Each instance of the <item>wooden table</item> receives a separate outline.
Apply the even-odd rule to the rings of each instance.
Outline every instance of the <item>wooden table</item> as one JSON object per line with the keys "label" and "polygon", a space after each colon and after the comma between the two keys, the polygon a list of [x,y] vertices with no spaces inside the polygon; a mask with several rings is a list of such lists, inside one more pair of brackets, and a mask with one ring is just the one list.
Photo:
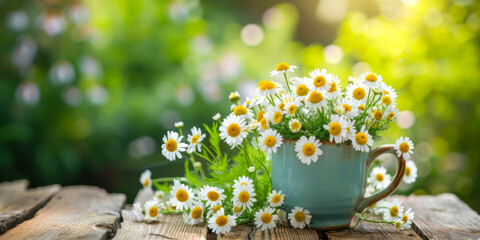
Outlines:
{"label": "wooden table", "polygon": [[[452,194],[443,194],[436,196],[390,196],[402,200],[405,206],[414,210],[415,214],[412,230],[399,231],[388,225],[377,226],[373,224],[362,222],[354,228],[334,231],[322,231],[310,228],[301,230],[291,228],[287,226],[280,226],[273,230],[263,232],[250,225],[237,226],[230,233],[223,235],[216,235],[209,231],[205,224],[190,226],[186,225],[180,215],[164,215],[158,223],[143,223],[135,222],[133,213],[125,203],[125,195],[108,193],[103,189],[92,186],[73,186],[63,187],[56,185],[27,189],[28,181],[24,180],[0,183],[0,240],[9,239],[118,239],[349,239],[353,238],[372,239],[480,239],[480,216],[457,197]],[[141,190],[137,196],[136,201],[144,201],[151,196]]]}

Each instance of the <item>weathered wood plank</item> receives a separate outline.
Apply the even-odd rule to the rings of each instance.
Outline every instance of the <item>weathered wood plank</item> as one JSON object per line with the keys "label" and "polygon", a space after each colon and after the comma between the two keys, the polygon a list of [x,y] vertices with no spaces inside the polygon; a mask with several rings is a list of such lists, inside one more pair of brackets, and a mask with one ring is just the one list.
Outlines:
{"label": "weathered wood plank", "polygon": [[242,240],[246,240],[250,239],[249,234],[251,234],[254,228],[253,226],[244,224],[245,225],[234,226],[230,232],[225,234],[221,234],[217,235],[217,240]]}
{"label": "weathered wood plank", "polygon": [[419,235],[426,239],[480,239],[480,216],[466,204],[453,194],[448,193],[435,196],[410,196],[406,197],[400,196],[395,196],[398,198],[404,203],[406,207],[412,208],[415,213],[415,218],[413,221],[413,228]]}
{"label": "weathered wood plank", "polygon": [[0,236],[0,240],[9,239],[104,239],[114,236],[120,220],[120,216],[119,212],[125,201],[125,194],[109,194],[103,189],[91,186],[71,186],[62,188],[44,207],[37,212],[33,218],[22,223]]}
{"label": "weathered wood plank", "polygon": [[55,193],[59,191],[60,187],[59,185],[53,185],[31,189],[27,190],[28,182],[27,180],[17,180],[17,181],[1,183],[0,186],[0,234],[1,234],[14,227],[24,221],[33,217],[33,216]]}
{"label": "weathered wood plank", "polygon": [[289,239],[302,240],[321,239],[321,236],[318,235],[316,230],[311,228],[299,229],[293,228],[285,224],[283,224],[278,226],[272,230],[261,231],[260,229],[256,228],[253,235],[253,239],[272,239],[278,240],[282,239],[287,240]]}

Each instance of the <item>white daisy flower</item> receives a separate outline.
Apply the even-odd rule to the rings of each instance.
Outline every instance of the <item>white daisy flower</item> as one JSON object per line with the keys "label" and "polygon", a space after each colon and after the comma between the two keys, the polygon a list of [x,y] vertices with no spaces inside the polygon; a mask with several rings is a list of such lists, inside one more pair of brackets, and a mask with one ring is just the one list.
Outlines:
{"label": "white daisy flower", "polygon": [[347,122],[344,117],[335,114],[331,116],[331,120],[329,124],[328,125],[324,125],[324,129],[328,130],[330,134],[330,140],[328,141],[332,142],[335,141],[335,143],[342,143],[345,139],[346,138],[348,129],[347,128]]}
{"label": "white daisy flower", "polygon": [[252,173],[255,172],[255,166],[252,166],[248,168],[248,171]]}
{"label": "white daisy flower", "polygon": [[346,87],[347,97],[350,97],[356,101],[362,104],[366,103],[368,95],[369,88],[367,86],[360,82],[354,82],[356,83],[350,84]]}
{"label": "white daisy flower", "polygon": [[265,81],[260,81],[258,85],[257,86],[255,93],[256,96],[261,96],[266,97],[277,94],[281,88],[281,86],[278,82],[263,80]]}
{"label": "white daisy flower", "polygon": [[383,113],[381,109],[376,107],[373,107],[372,110],[372,116],[373,116],[375,120],[380,121],[384,118],[384,117]]}
{"label": "white daisy flower", "polygon": [[398,221],[395,221],[393,225],[399,230],[403,230],[404,229],[404,225],[402,221],[400,220],[396,220]]}
{"label": "white daisy flower", "polygon": [[383,105],[388,106],[395,102],[397,98],[397,94],[394,88],[390,86],[389,86],[383,82],[382,82],[379,87],[379,89],[382,93],[382,104],[385,104]]}
{"label": "white daisy flower", "polygon": [[373,146],[374,141],[372,137],[366,129],[366,127],[367,126],[363,125],[360,131],[357,132],[352,140],[352,144],[355,150],[365,152],[369,152],[369,147]]}
{"label": "white daisy flower", "polygon": [[229,96],[229,101],[236,103],[240,98],[240,94],[236,91],[235,92],[231,92]]}
{"label": "white daisy flower", "polygon": [[232,227],[236,225],[236,221],[235,223],[236,217],[233,215],[225,215],[224,210],[223,208],[222,208],[208,220],[208,227],[216,234],[224,234],[230,232]]}
{"label": "white daisy flower", "polygon": [[411,227],[412,221],[414,218],[414,213],[410,207],[409,209],[407,209],[403,215],[402,217],[401,215],[401,220],[400,220],[403,224],[404,229],[410,229]]}
{"label": "white daisy flower", "polygon": [[325,95],[325,92],[317,91],[314,90],[309,93],[307,98],[305,98],[305,105],[307,108],[314,109],[319,109],[326,106],[328,103],[327,99]]}
{"label": "white daisy flower", "polygon": [[364,84],[370,87],[379,87],[381,83],[383,80],[382,76],[375,73],[369,72],[365,72],[367,73],[362,73],[360,76],[363,81]]}
{"label": "white daisy flower", "polygon": [[396,151],[398,157],[403,156],[403,158],[408,161],[413,153],[414,146],[412,141],[408,138],[410,137],[400,137],[400,138],[396,140],[394,147],[394,148]]}
{"label": "white daisy flower", "polygon": [[140,222],[144,220],[145,217],[143,213],[143,208],[142,210],[140,202],[135,202],[133,205],[133,209],[132,209],[136,219],[136,221]]}
{"label": "white daisy flower", "polygon": [[243,206],[239,205],[234,205],[233,207],[233,211],[232,209],[234,216],[238,217],[241,216],[245,209]]}
{"label": "white daisy flower", "polygon": [[300,106],[300,101],[297,99],[299,98],[290,98],[285,101],[285,105],[284,109],[286,113],[287,116],[290,117],[294,115],[297,111]]}
{"label": "white daisy flower", "polygon": [[307,82],[308,78],[301,78],[295,77],[292,86],[292,91],[294,91],[296,98],[300,101],[304,100],[308,95],[308,94],[310,91],[308,87],[307,86]]}
{"label": "white daisy flower", "polygon": [[310,210],[305,209],[305,210],[301,207],[294,207],[288,215],[288,217],[292,226],[293,227],[302,229],[309,225],[312,217],[309,211]]}
{"label": "white daisy flower", "polygon": [[233,194],[234,196],[232,200],[233,201],[235,206],[240,206],[244,209],[248,208],[250,211],[253,204],[253,203],[257,201],[255,198],[256,194],[252,185],[248,186],[241,186],[235,189],[234,188]]}
{"label": "white daisy flower", "polygon": [[247,96],[243,105],[250,109],[251,108],[256,107],[254,106],[264,105],[265,97],[261,96],[255,96],[252,98],[248,97]]}
{"label": "white daisy flower", "polygon": [[406,166],[405,173],[403,179],[404,182],[408,184],[410,184],[416,181],[417,175],[417,168],[415,164],[412,160],[407,160],[406,162]]}
{"label": "white daisy flower", "polygon": [[221,118],[221,114],[220,113],[216,113],[213,117],[212,115],[212,119],[215,121],[219,120]]}
{"label": "white daisy flower", "polygon": [[220,136],[227,144],[231,146],[231,149],[235,148],[236,146],[241,144],[242,143],[244,138],[246,138],[248,133],[244,130],[246,129],[246,125],[243,119],[235,115],[231,115],[226,118],[223,121],[219,129],[220,131]]}
{"label": "white daisy flower", "polygon": [[162,214],[161,215],[161,210],[165,208],[163,203],[159,203],[158,201],[154,200],[149,200],[151,201],[147,201],[144,206],[145,212],[145,218],[143,218],[147,221],[157,221]]}
{"label": "white daisy flower", "polygon": [[347,122],[347,132],[346,136],[345,141],[348,139],[352,140],[353,141],[352,139],[354,139],[356,135],[356,130],[355,125],[354,127],[355,121],[353,120],[346,120]]}
{"label": "white daisy flower", "polygon": [[175,128],[182,128],[184,125],[183,121],[178,121],[180,122],[175,122],[174,124]]}
{"label": "white daisy flower", "polygon": [[199,191],[198,195],[200,199],[206,201],[206,205],[212,207],[217,205],[221,205],[224,200],[225,200],[226,196],[223,194],[224,190],[216,187],[213,187],[206,185]]}
{"label": "white daisy flower", "polygon": [[276,69],[270,72],[272,78],[272,76],[274,76],[286,73],[287,72],[294,72],[293,68],[294,69],[298,67],[294,66],[291,66],[288,64],[284,62],[282,62],[277,65]]}
{"label": "white daisy flower", "polygon": [[187,152],[190,153],[194,152],[196,147],[198,152],[201,152],[201,144],[200,144],[206,136],[205,134],[202,134],[202,132],[200,128],[193,127],[191,131],[191,135],[188,135],[187,140],[189,143],[189,144],[187,148]]}
{"label": "white daisy flower", "polygon": [[276,107],[270,106],[264,115],[267,119],[268,121],[273,123],[276,124],[280,123],[282,121],[284,112],[278,107]]}
{"label": "white daisy flower", "polygon": [[277,216],[279,217],[278,222],[281,223],[286,223],[287,221],[287,215],[286,211],[282,209],[278,209],[276,212]]}
{"label": "white daisy flower", "polygon": [[257,212],[255,214],[255,223],[257,228],[260,228],[261,231],[264,231],[268,229],[272,229],[276,227],[276,223],[275,222],[279,219],[278,215],[274,214],[275,210],[275,209],[268,207],[264,208],[266,209],[261,209]]}
{"label": "white daisy flower", "polygon": [[242,186],[252,186],[253,188],[253,181],[249,178],[245,176],[241,176],[237,181],[235,178],[233,188],[236,189]]}
{"label": "white daisy flower", "polygon": [[254,114],[253,113],[251,109],[249,109],[243,105],[239,105],[234,108],[232,113],[231,114],[238,116],[245,120],[249,120],[253,119]]}
{"label": "white daisy flower", "polygon": [[319,70],[321,69],[315,69],[309,73],[310,77],[312,77],[307,80],[307,86],[310,90],[321,91],[328,91],[330,88],[330,83],[332,83],[332,75],[327,73],[326,69]]}
{"label": "white daisy flower", "polygon": [[200,201],[194,201],[193,207],[192,207],[190,212],[186,213],[183,214],[183,217],[188,225],[192,225],[200,223],[202,223],[204,219],[203,216],[204,210],[204,206],[202,202]]}
{"label": "white daisy flower", "polygon": [[146,170],[141,174],[140,178],[140,182],[142,185],[144,189],[151,190],[152,183],[151,176],[151,172],[150,170]]}
{"label": "white daisy flower", "polygon": [[353,118],[358,116],[359,115],[359,111],[358,106],[359,108],[359,103],[352,99],[347,97],[348,98],[344,98],[340,101],[339,102],[339,106],[343,109],[343,113],[338,115],[343,115],[347,117],[349,119],[353,119]]}
{"label": "white daisy flower", "polygon": [[184,152],[188,146],[187,144],[181,142],[183,138],[183,136],[179,136],[178,132],[168,131],[166,136],[163,137],[163,141],[164,143],[162,146],[162,153],[168,160],[173,161],[177,158],[181,159],[182,157],[181,152]]}
{"label": "white daisy flower", "polygon": [[296,133],[300,131],[302,126],[301,122],[297,119],[293,119],[293,118],[289,121],[288,125],[289,125],[290,132],[291,130],[292,132]]}
{"label": "white daisy flower", "polygon": [[192,208],[194,199],[194,195],[191,188],[183,184],[181,184],[179,180],[175,179],[170,194],[172,197],[169,202],[174,207],[178,210],[180,211]]}
{"label": "white daisy flower", "polygon": [[275,153],[280,145],[282,144],[283,138],[277,131],[272,129],[269,129],[264,131],[261,135],[259,139],[259,143],[260,149],[268,154]]}
{"label": "white daisy flower", "polygon": [[340,80],[337,75],[331,74],[331,83],[329,83],[329,90],[325,92],[325,96],[330,99],[336,98],[341,96],[341,89]]}
{"label": "white daisy flower", "polygon": [[372,170],[368,179],[368,183],[372,184],[375,188],[381,190],[387,187],[391,182],[391,175],[387,174],[387,170],[383,167],[374,167]]}
{"label": "white daisy flower", "polygon": [[154,196],[155,199],[160,202],[164,202],[165,200],[165,195],[164,191],[155,191]]}
{"label": "white daisy flower", "polygon": [[311,135],[308,139],[306,136],[301,136],[299,140],[297,142],[295,146],[295,151],[297,152],[297,156],[302,163],[305,164],[310,165],[311,161],[315,162],[318,160],[318,156],[322,155],[324,153],[320,149],[321,144],[319,140],[315,139],[315,137]]}
{"label": "white daisy flower", "polygon": [[393,104],[389,106],[385,111],[386,116],[385,119],[389,121],[393,121],[398,117],[399,113],[399,111],[397,107]]}
{"label": "white daisy flower", "polygon": [[281,194],[283,193],[281,191],[277,192],[278,191],[274,190],[268,195],[268,202],[271,207],[278,207],[282,206],[285,200],[285,194]]}
{"label": "white daisy flower", "polygon": [[221,209],[222,209],[224,208],[220,205],[215,205],[217,206],[210,207],[208,212],[207,213],[206,217],[209,218],[215,214]]}
{"label": "white daisy flower", "polygon": [[399,199],[394,199],[394,200],[390,202],[386,202],[384,206],[387,209],[383,208],[382,209],[383,215],[383,219],[386,221],[393,221],[403,216],[404,211],[404,207],[402,205],[401,201],[397,200]]}

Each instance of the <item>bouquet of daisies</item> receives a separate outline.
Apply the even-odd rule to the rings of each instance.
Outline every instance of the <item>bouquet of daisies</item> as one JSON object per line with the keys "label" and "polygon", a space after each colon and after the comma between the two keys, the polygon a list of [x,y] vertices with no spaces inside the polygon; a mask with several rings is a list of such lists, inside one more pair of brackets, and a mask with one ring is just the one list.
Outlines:
{"label": "bouquet of daisies", "polygon": [[[208,136],[199,128],[193,127],[187,136],[183,135],[183,122],[175,123],[179,133],[170,131],[163,137],[162,154],[171,161],[181,159],[184,152],[188,155],[185,165],[185,178],[178,179],[170,178],[151,179],[150,171],[143,173],[140,181],[145,188],[151,188],[152,182],[157,189],[163,189],[168,192],[168,182],[172,182],[169,199],[162,202],[159,198],[146,203],[143,209],[138,205],[133,205],[139,220],[147,221],[158,218],[161,213],[182,213],[187,224],[194,224],[208,222],[208,226],[216,233],[227,233],[234,225],[252,222],[262,230],[273,228],[280,223],[289,221],[294,228],[305,228],[310,222],[311,216],[308,210],[299,206],[292,209],[288,214],[281,208],[286,197],[279,189],[271,189],[269,156],[276,152],[286,139],[298,139],[295,146],[298,160],[307,165],[314,164],[322,153],[322,141],[327,141],[337,144],[350,144],[358,151],[368,152],[380,136],[398,116],[399,112],[396,106],[397,95],[395,89],[383,82],[382,76],[369,72],[364,73],[357,77],[349,77],[347,86],[343,89],[337,76],[324,69],[315,69],[306,77],[289,77],[296,67],[281,62],[271,73],[270,80],[259,81],[254,95],[241,102],[238,92],[231,93],[228,99],[232,102],[231,113],[222,120],[220,114],[215,114],[212,126],[203,125]],[[400,229],[408,229],[414,216],[410,208],[406,210],[399,201],[382,200],[367,209],[365,213],[359,215],[361,220],[379,223],[389,223]],[[415,182],[417,169],[411,158],[414,147],[413,142],[407,137],[402,137],[396,141],[394,148],[397,154],[407,160],[404,182],[409,184]],[[382,166],[373,167],[368,180],[367,195],[372,195],[388,186],[392,178]],[[231,149],[238,148],[238,154],[232,157],[221,151],[221,142],[225,142]],[[203,172],[202,162],[207,165],[208,173]]]}

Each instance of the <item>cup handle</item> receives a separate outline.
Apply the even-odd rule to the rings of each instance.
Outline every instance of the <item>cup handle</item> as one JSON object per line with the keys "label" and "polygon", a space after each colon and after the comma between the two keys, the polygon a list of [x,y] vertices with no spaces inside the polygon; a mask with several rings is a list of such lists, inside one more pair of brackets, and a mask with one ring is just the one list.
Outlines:
{"label": "cup handle", "polygon": [[395,191],[398,186],[401,182],[403,178],[405,170],[406,164],[403,156],[398,157],[395,152],[393,144],[387,144],[379,147],[373,150],[368,154],[367,161],[366,169],[368,174],[369,167],[374,160],[381,155],[387,153],[392,153],[396,158],[398,163],[397,167],[397,171],[395,176],[390,184],[384,189],[368,197],[362,197],[358,203],[355,208],[356,212],[361,212],[367,207],[385,198]]}

